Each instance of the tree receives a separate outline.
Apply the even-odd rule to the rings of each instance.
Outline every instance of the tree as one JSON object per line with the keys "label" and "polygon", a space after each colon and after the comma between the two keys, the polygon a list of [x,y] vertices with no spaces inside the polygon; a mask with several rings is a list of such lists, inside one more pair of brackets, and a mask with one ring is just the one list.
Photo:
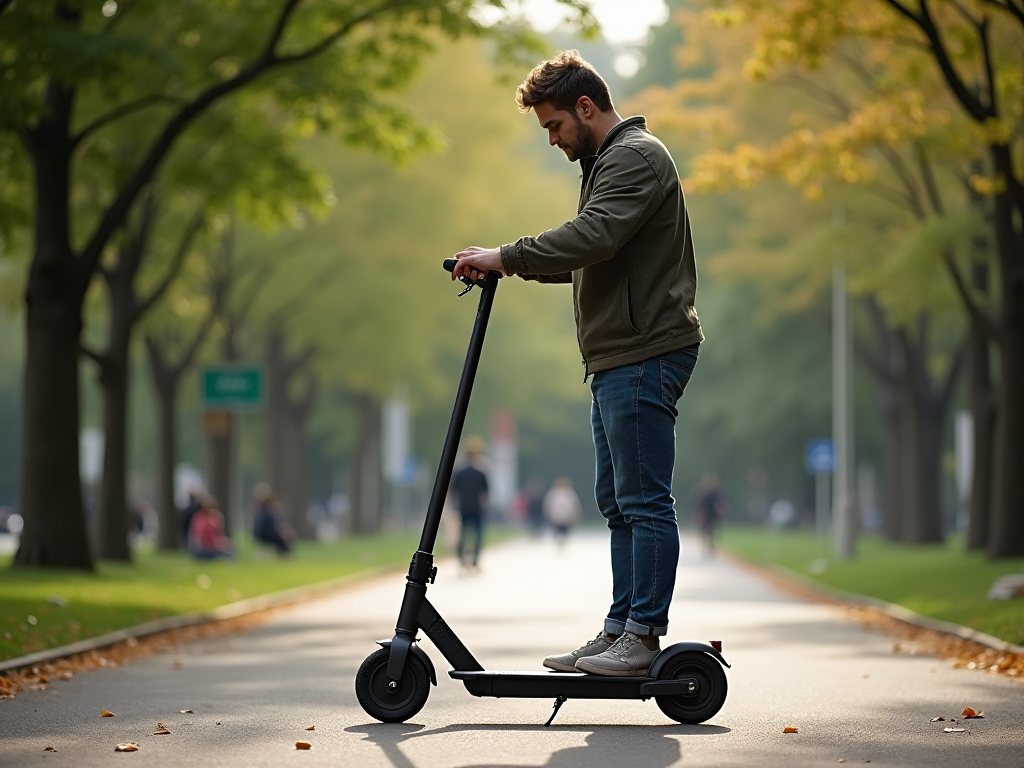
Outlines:
{"label": "tree", "polygon": [[[101,9],[77,0],[8,3],[0,11],[0,46],[6,54],[0,99],[0,132],[18,137],[24,153],[2,163],[20,174],[28,165],[34,183],[32,260],[26,290],[26,352],[22,465],[22,507],[26,523],[15,565],[59,565],[92,569],[85,533],[78,473],[78,356],[84,298],[102,257],[138,199],[190,127],[214,107],[240,91],[267,89],[293,119],[338,132],[347,140],[393,155],[412,150],[426,138],[421,126],[405,111],[382,96],[405,83],[435,39],[431,35],[492,34],[504,48],[514,48],[529,37],[522,28],[485,27],[475,19],[471,0],[440,4],[419,0],[360,3],[325,0],[255,0],[240,14],[232,2],[104,4]],[[80,168],[105,160],[91,154],[92,138],[120,121],[130,121],[140,129],[142,149],[116,173],[78,211]]]}
{"label": "tree", "polygon": [[[667,97],[697,105],[698,116],[686,115],[721,141],[740,119],[746,134],[730,153],[712,149],[696,160],[690,182],[703,189],[734,185],[746,189],[773,174],[802,189],[807,200],[818,201],[830,184],[833,212],[850,205],[836,196],[836,184],[868,189],[884,206],[871,212],[861,209],[856,223],[858,243],[846,249],[860,274],[854,285],[863,295],[877,343],[859,348],[859,355],[876,377],[890,437],[889,477],[908,478],[901,491],[892,485],[887,506],[890,535],[915,542],[939,538],[939,443],[961,357],[957,352],[937,383],[931,384],[933,311],[954,301],[949,283],[921,291],[924,280],[934,282],[935,268],[956,245],[977,231],[975,218],[950,211],[943,198],[966,205],[966,184],[939,179],[938,171],[961,175],[970,150],[962,140],[962,124],[953,121],[937,82],[915,69],[912,56],[896,55],[875,39],[834,41],[835,14],[822,6],[809,16],[796,12],[801,3],[733,2],[706,12],[703,21],[715,44],[705,36],[682,59],[700,63],[706,50],[714,50],[720,63],[735,55],[748,78],[772,80],[803,94],[803,103],[785,97],[778,86],[757,97],[742,84],[740,66],[721,66],[714,77],[682,81]],[[777,282],[792,286],[800,273],[820,264],[821,246]],[[726,54],[713,47],[723,41],[715,26],[729,30]],[[865,260],[868,249],[890,251],[885,260]],[[746,95],[738,99],[720,99],[726,86]],[[745,259],[746,274],[760,274],[760,265]],[[930,156],[952,157],[937,169]],[[881,242],[870,243],[873,229],[882,235]],[[850,6],[848,16],[864,10]],[[756,130],[760,147],[750,140]],[[832,239],[825,249],[835,251]]]}

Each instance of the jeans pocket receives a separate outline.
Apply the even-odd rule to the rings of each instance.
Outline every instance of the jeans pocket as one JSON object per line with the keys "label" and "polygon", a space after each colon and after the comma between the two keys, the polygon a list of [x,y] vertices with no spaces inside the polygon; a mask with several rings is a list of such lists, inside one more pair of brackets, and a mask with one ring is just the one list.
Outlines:
{"label": "jeans pocket", "polygon": [[692,358],[692,363],[689,368],[682,364],[662,358],[660,362],[660,369],[663,404],[674,410],[677,402],[682,395],[692,373],[696,360],[695,354]]}

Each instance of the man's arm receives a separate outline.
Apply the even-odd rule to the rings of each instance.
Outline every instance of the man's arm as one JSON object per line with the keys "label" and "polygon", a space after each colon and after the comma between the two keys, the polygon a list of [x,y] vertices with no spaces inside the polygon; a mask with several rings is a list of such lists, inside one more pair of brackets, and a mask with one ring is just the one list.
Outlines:
{"label": "man's arm", "polygon": [[567,273],[612,258],[641,227],[664,200],[665,192],[653,168],[641,153],[629,147],[614,147],[602,156],[594,172],[594,186],[587,204],[575,219],[535,237],[524,237],[514,243],[502,246],[500,252],[504,274],[554,275]]}

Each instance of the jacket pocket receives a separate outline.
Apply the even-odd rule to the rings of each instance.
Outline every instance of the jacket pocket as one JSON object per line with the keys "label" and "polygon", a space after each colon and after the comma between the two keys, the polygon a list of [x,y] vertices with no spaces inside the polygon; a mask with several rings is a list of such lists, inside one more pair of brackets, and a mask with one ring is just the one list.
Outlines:
{"label": "jacket pocket", "polygon": [[638,334],[643,334],[642,324],[642,320],[638,321],[638,312],[640,308],[634,306],[629,277],[622,282],[622,304],[623,316],[628,327]]}

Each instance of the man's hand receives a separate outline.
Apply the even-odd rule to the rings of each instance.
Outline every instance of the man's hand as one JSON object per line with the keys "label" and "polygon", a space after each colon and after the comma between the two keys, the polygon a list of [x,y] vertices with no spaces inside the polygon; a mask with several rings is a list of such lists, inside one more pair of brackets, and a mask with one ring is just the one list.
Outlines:
{"label": "man's hand", "polygon": [[489,249],[476,246],[471,246],[453,255],[457,262],[452,272],[452,281],[464,277],[474,281],[483,278],[488,271],[498,271],[504,275],[504,271],[499,248]]}

